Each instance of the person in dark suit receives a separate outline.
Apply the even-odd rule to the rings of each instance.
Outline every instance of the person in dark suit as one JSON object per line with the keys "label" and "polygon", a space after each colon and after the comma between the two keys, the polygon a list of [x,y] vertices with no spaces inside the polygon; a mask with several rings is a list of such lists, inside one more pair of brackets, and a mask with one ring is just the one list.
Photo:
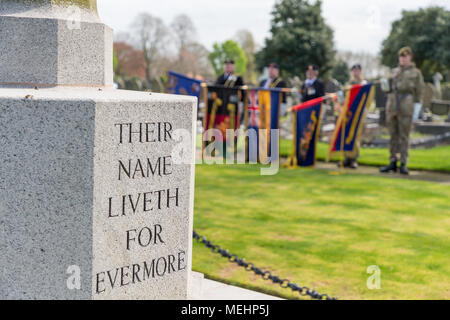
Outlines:
{"label": "person in dark suit", "polygon": [[286,82],[279,76],[280,70],[279,66],[275,63],[271,63],[268,67],[268,72],[269,78],[265,79],[260,82],[260,87],[263,88],[267,89],[274,88],[286,88]]}
{"label": "person in dark suit", "polygon": [[221,85],[227,87],[233,88],[234,87],[240,87],[244,85],[244,81],[243,81],[242,77],[236,75],[235,72],[235,64],[234,60],[230,59],[229,59],[225,61],[224,66],[224,74],[223,74],[217,79],[215,84],[217,85]]}
{"label": "person in dark suit", "polygon": [[319,66],[312,64],[307,67],[306,74],[306,78],[305,82],[302,87],[301,91],[302,97],[302,102],[304,102],[317,98],[321,97],[325,95],[325,88],[322,82],[318,80],[319,70]]}
{"label": "person in dark suit", "polygon": [[[279,65],[275,63],[272,63],[268,65],[268,78],[261,81],[260,83],[260,87],[265,89],[280,88],[286,88],[287,86],[286,82],[279,76],[280,70]],[[283,93],[283,103],[286,102],[286,94]]]}

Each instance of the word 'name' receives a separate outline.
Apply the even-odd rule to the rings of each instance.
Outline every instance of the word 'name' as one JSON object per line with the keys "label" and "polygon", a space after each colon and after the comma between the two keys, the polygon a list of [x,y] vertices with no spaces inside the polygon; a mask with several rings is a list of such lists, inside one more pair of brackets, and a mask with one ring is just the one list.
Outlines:
{"label": "word 'name'", "polygon": [[134,160],[130,159],[126,161],[119,160],[118,181],[122,180],[122,178],[127,177],[130,179],[143,178],[149,178],[152,176],[167,176],[172,174],[172,156],[165,156],[163,157],[158,157],[157,160],[152,161],[151,159],[147,158],[144,160],[138,159]]}

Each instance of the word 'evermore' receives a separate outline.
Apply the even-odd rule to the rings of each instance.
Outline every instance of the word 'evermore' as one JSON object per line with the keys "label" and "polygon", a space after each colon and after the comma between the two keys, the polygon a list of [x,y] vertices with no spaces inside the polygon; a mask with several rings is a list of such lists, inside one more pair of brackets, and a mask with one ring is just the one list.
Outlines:
{"label": "word 'evermore'", "polygon": [[107,291],[110,291],[116,288],[120,288],[139,283],[151,280],[157,277],[173,274],[186,269],[186,251],[180,250],[177,254],[164,256],[140,263],[119,267],[109,270],[97,273],[95,276],[95,290],[96,294],[101,294]]}

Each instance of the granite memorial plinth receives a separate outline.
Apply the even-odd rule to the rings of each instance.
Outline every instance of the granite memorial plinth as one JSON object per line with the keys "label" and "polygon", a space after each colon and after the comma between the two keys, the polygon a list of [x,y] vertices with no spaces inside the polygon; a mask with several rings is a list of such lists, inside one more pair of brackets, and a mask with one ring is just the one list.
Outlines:
{"label": "granite memorial plinth", "polygon": [[[112,90],[112,40],[107,27],[96,20],[95,1],[1,1],[0,10],[0,151],[0,299],[186,299],[189,295],[189,277],[191,270],[196,117],[197,98],[141,92]],[[69,4],[83,11],[80,29],[63,30],[67,27],[64,13]],[[49,52],[48,60],[33,62],[27,52]],[[19,51],[15,56],[9,47],[12,43]]]}

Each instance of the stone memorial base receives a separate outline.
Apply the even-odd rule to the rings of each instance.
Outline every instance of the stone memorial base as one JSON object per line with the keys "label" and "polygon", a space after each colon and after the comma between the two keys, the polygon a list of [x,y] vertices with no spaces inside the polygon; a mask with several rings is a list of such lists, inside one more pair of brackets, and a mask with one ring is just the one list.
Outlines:
{"label": "stone memorial base", "polygon": [[282,300],[281,298],[250,290],[230,285],[204,278],[204,274],[193,272],[191,275],[189,300],[224,300],[228,301],[251,300]]}
{"label": "stone memorial base", "polygon": [[[0,206],[0,299],[187,299],[189,275],[191,269],[195,130],[197,104],[195,98],[188,97],[94,88],[70,88],[24,89],[2,87],[0,91],[0,139],[1,143]],[[173,150],[184,150],[188,164],[177,164]],[[183,134],[177,136],[178,129],[184,129]]]}

